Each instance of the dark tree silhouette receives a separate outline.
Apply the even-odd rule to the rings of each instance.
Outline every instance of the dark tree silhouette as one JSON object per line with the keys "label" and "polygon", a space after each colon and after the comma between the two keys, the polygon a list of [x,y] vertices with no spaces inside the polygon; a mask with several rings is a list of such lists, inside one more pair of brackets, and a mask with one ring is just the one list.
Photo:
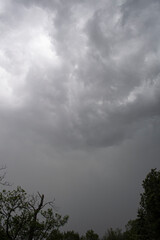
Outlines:
{"label": "dark tree silhouette", "polygon": [[[7,239],[14,240],[26,239],[27,240],[43,240],[47,239],[53,230],[57,230],[67,222],[69,216],[62,217],[58,214],[53,211],[54,209],[53,202],[44,202],[44,195],[39,193],[36,195],[28,195],[21,187],[17,187],[17,189],[12,191],[8,191],[4,190],[0,193],[0,226],[1,232],[7,236]],[[49,206],[49,208],[46,207]]]}

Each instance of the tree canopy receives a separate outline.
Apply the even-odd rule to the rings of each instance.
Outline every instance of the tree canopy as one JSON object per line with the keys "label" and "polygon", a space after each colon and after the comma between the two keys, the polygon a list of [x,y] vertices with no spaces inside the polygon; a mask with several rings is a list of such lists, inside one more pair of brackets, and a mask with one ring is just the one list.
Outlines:
{"label": "tree canopy", "polygon": [[142,184],[144,191],[141,195],[140,206],[138,210],[137,217],[135,220],[132,220],[128,222],[126,232],[127,239],[144,240],[159,240],[160,238],[160,171],[155,170],[157,169],[152,169],[147,175],[145,179]]}
{"label": "tree canopy", "polygon": [[[26,193],[26,191],[19,186],[14,190],[7,190],[5,189],[0,192],[0,240],[98,240],[101,238],[92,229],[87,231],[85,235],[80,236],[79,233],[75,232],[72,230],[64,232],[59,231],[67,222],[68,216],[63,217],[56,212],[53,201],[46,202],[43,194],[38,193],[35,195],[30,195]],[[147,175],[142,184],[144,190],[140,197],[140,205],[137,212],[137,218],[129,221],[124,232],[120,229],[108,229],[101,239],[104,240],[160,240],[160,172],[153,168]],[[5,180],[5,167],[0,169],[0,185],[9,185]]]}
{"label": "tree canopy", "polygon": [[[54,230],[57,230],[67,222],[69,216],[61,217],[58,213],[54,213],[54,209],[53,202],[44,202],[44,195],[39,193],[36,195],[28,195],[21,187],[17,187],[17,189],[10,191],[3,190],[0,194],[0,214],[1,232],[9,239],[14,240],[21,239],[32,240],[32,239],[36,240],[47,239]],[[49,206],[49,208],[46,207]]]}

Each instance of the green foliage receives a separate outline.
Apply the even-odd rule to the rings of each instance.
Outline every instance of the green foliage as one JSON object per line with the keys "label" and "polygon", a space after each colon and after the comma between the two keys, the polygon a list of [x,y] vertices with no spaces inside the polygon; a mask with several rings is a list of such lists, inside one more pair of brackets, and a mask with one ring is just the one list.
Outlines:
{"label": "green foliage", "polygon": [[87,240],[98,240],[99,238],[98,234],[96,233],[91,229],[92,230],[88,230],[86,233],[85,238]]}
{"label": "green foliage", "polygon": [[136,220],[130,220],[126,226],[126,231],[124,233],[124,239],[127,240],[138,240],[143,239],[143,235],[141,233],[142,230],[141,225],[138,219],[134,219]]}
{"label": "green foliage", "polygon": [[107,233],[105,233],[104,237],[103,235],[103,240],[123,240],[124,238],[123,239],[123,234],[121,230],[119,229],[114,230],[111,228],[109,229],[108,229]]}
{"label": "green foliage", "polygon": [[[3,190],[0,194],[0,240],[99,240],[99,236],[92,229],[87,231],[85,235],[80,237],[79,234],[73,231],[60,232],[60,227],[64,226],[68,220],[68,216],[62,217],[53,211],[54,209],[53,202],[44,202],[44,195],[36,194],[38,195],[28,195],[21,187],[17,187],[17,189],[10,191]],[[130,220],[126,226],[126,231],[122,233],[120,229],[113,230],[112,228],[108,229],[108,230],[103,237],[102,240],[160,240],[160,172],[155,169],[152,169],[145,179],[142,184],[144,191],[141,195],[140,206],[138,210],[137,217],[135,220]],[[5,174],[1,174],[0,183],[6,185],[4,178]],[[6,168],[1,168],[0,170],[4,170]]]}
{"label": "green foliage", "polygon": [[69,231],[63,232],[63,233],[58,230],[53,230],[49,237],[48,236],[47,240],[80,240],[80,238],[79,234],[73,231]]}
{"label": "green foliage", "polygon": [[[36,194],[38,195],[28,195],[21,187],[17,187],[17,189],[12,191],[8,191],[4,190],[0,193],[0,228],[1,232],[9,239],[20,240],[20,239],[27,240],[32,240],[32,239],[36,240],[47,239],[53,230],[57,230],[67,222],[69,216],[62,217],[58,214],[53,212],[53,206],[52,202],[44,203],[44,195]],[[49,204],[50,208],[45,209]]]}
{"label": "green foliage", "polygon": [[79,234],[73,231],[68,231],[63,233],[63,238],[61,239],[66,240],[80,240],[80,238]]}
{"label": "green foliage", "polygon": [[47,239],[48,240],[62,240],[63,238],[63,234],[58,230],[60,229],[54,229],[50,234]]}
{"label": "green foliage", "polygon": [[144,193],[142,194],[141,195],[140,207],[138,211],[138,220],[142,222],[143,226],[146,230],[146,237],[149,239],[160,239],[160,171],[155,170],[157,169],[152,169],[150,173],[147,175],[145,180],[144,180],[142,185],[144,189]]}
{"label": "green foliage", "polygon": [[142,184],[144,191],[141,195],[140,206],[138,210],[137,219],[133,220],[128,223],[125,235],[127,240],[159,240],[160,238],[160,171],[155,170],[157,169],[152,169],[148,175],[146,177]]}
{"label": "green foliage", "polygon": [[0,228],[0,239],[3,240],[8,240],[8,239],[5,233],[1,227]]}

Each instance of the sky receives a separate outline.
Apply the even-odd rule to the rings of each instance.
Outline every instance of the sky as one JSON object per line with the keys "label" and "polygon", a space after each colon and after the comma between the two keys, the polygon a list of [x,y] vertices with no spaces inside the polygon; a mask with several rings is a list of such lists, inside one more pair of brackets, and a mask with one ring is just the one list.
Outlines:
{"label": "sky", "polygon": [[7,173],[6,178],[15,186],[20,185],[30,193],[42,192],[47,200],[55,199],[55,203],[60,214],[70,216],[69,221],[65,229],[77,231],[82,234],[91,229],[102,235],[109,228],[124,228],[128,221],[136,217],[137,209],[139,205],[142,181],[151,168],[160,169],[160,28],[160,0],[54,0],[0,0],[0,164],[7,166]]}

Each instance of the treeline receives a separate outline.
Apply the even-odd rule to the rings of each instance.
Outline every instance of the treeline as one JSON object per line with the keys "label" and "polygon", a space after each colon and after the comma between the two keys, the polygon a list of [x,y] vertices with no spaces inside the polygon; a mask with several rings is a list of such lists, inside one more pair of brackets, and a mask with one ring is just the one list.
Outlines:
{"label": "treeline", "polygon": [[[82,235],[74,231],[62,231],[61,228],[68,222],[68,216],[63,217],[57,213],[54,205],[54,201],[46,202],[43,194],[38,193],[35,195],[29,195],[20,187],[18,187],[14,190],[10,191],[5,189],[0,192],[0,240],[160,240],[160,172],[153,168],[148,174],[142,184],[144,191],[140,196],[140,205],[137,212],[137,218],[128,222],[125,231],[118,229],[108,229],[104,236],[100,238],[92,229],[87,231],[86,234]],[[0,185],[9,185],[9,183],[5,181],[5,174],[4,172],[5,168],[1,168],[0,181]]]}

